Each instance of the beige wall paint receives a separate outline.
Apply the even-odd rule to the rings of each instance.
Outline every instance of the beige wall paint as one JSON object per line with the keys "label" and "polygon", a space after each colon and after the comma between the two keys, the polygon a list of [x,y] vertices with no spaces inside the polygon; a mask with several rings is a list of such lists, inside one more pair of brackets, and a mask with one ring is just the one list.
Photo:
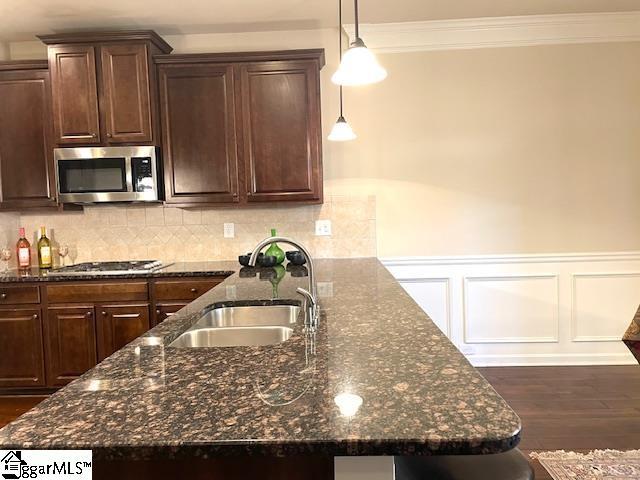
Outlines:
{"label": "beige wall paint", "polygon": [[386,55],[379,58],[391,73],[385,83],[347,92],[347,115],[359,135],[358,141],[344,147],[342,159],[333,158],[325,174],[332,191],[375,192],[378,198],[378,253],[383,256],[640,250],[640,65],[636,60],[640,54],[640,43],[575,45],[492,49]]}
{"label": "beige wall paint", "polygon": [[[345,91],[345,113],[359,137],[355,142],[340,144],[324,141],[325,189],[328,195],[376,196],[377,253],[382,256],[574,252],[640,250],[640,63],[640,43],[614,43],[408,53],[379,56],[389,73],[388,79],[377,85]],[[329,79],[337,63],[337,39],[335,30],[322,30],[237,34],[168,36],[177,52],[191,52],[325,47],[328,61],[322,75],[323,128],[326,136],[337,115],[337,90]],[[11,44],[12,58],[44,58],[44,49],[35,42]]]}

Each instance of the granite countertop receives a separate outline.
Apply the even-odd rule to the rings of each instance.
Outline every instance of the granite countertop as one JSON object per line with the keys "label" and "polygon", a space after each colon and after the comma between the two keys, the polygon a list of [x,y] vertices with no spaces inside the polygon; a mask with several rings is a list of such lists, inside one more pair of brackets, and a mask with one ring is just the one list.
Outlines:
{"label": "granite countertop", "polygon": [[35,267],[26,271],[12,269],[0,275],[0,283],[29,282],[49,282],[74,281],[149,278],[180,277],[217,276],[228,276],[237,271],[239,267],[238,261],[211,261],[209,262],[177,262],[155,271],[147,273],[133,273],[114,275],[107,275],[88,272],[81,275],[54,275],[51,270],[41,270]]}
{"label": "granite countertop", "polygon": [[[167,345],[195,322],[203,308],[212,305],[300,303],[295,287],[305,286],[308,279],[286,274],[276,290],[269,281],[260,281],[252,270],[242,270],[103,362],[0,431],[0,448],[91,448],[95,458],[114,459],[185,458],[236,455],[406,455],[495,453],[513,448],[520,441],[520,419],[408,295],[377,259],[317,260],[317,279],[320,283],[322,316],[315,338],[303,333],[301,317],[291,339],[274,346],[179,349]],[[363,402],[351,415],[337,406],[335,399],[341,393],[357,394]]]}
{"label": "granite countertop", "polygon": [[623,337],[623,341],[627,346],[638,362],[640,363],[640,306],[631,322]]}

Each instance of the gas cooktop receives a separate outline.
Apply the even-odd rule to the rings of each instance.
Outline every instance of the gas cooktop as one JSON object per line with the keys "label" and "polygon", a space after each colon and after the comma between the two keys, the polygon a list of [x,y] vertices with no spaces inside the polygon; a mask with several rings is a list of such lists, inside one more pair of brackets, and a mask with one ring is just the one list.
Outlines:
{"label": "gas cooktop", "polygon": [[168,266],[157,260],[142,260],[138,261],[119,261],[97,262],[87,262],[69,266],[60,267],[52,270],[48,275],[69,275],[67,276],[92,274],[93,275],[111,275],[134,274],[144,274],[153,272]]}

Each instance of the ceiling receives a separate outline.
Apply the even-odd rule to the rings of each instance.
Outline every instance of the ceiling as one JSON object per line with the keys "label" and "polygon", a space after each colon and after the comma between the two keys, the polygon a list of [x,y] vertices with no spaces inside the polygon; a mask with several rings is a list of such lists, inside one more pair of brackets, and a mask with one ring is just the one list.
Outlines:
{"label": "ceiling", "polygon": [[[111,0],[107,2],[103,0],[0,0],[0,41],[32,40],[34,35],[81,29],[152,28],[163,34],[264,31],[273,30],[312,29],[333,26],[337,23],[337,0]],[[639,0],[381,0],[360,0],[360,21],[364,23],[379,23],[517,15],[628,11],[640,9]],[[344,0],[345,23],[353,22],[352,5],[350,0]]]}

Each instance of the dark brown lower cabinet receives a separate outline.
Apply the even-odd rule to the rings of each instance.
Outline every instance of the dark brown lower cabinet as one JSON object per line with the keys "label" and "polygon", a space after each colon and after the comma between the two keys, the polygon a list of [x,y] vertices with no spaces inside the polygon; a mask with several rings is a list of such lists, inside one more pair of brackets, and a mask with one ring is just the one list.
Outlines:
{"label": "dark brown lower cabinet", "polygon": [[26,393],[45,388],[49,390],[64,386],[97,364],[223,281],[226,276],[207,276],[201,277],[90,281],[76,281],[3,284],[0,288],[0,391],[22,392]]}
{"label": "dark brown lower cabinet", "polygon": [[45,327],[47,375],[48,375],[48,385],[53,387],[65,385],[96,365],[97,361],[96,344],[96,330],[93,305],[49,307]]}
{"label": "dark brown lower cabinet", "polygon": [[98,359],[101,361],[129,343],[147,331],[150,327],[149,303],[142,304],[122,305],[96,305],[95,309],[97,314],[97,341]]}
{"label": "dark brown lower cabinet", "polygon": [[187,305],[187,303],[175,303],[173,304],[160,304],[156,305],[155,316],[155,324],[154,326],[162,322]]}
{"label": "dark brown lower cabinet", "polygon": [[29,386],[36,387],[45,385],[45,375],[43,357],[43,344],[41,316],[40,309],[34,308],[0,310],[0,387],[14,387]]}

